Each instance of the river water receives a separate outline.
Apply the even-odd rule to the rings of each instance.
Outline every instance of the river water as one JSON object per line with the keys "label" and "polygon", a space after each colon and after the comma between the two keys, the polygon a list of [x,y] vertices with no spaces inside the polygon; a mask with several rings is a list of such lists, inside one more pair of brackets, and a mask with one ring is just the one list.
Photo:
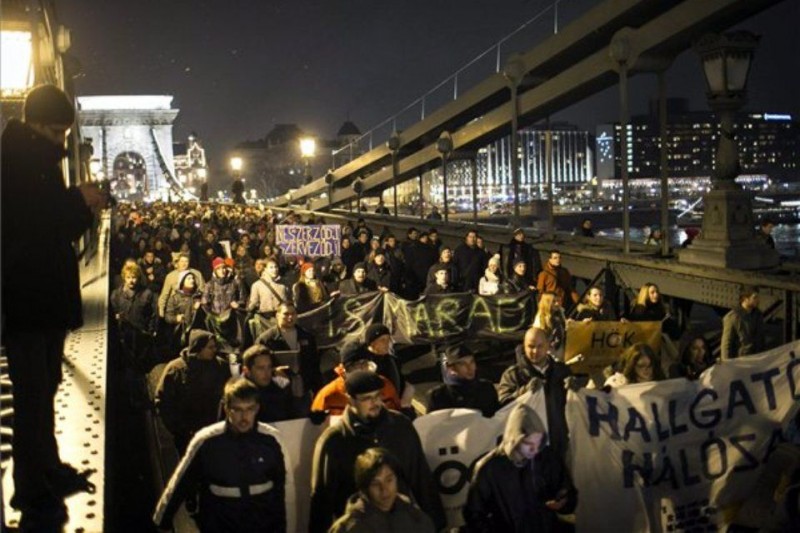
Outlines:
{"label": "river water", "polygon": [[[786,256],[791,258],[800,259],[800,224],[782,224],[775,226],[772,234],[776,244],[776,248],[782,256]],[[674,226],[670,229],[671,243],[673,248],[679,247],[681,242],[685,240],[687,236],[683,229]],[[623,233],[621,228],[610,228],[595,231],[596,235],[614,238],[622,239]],[[631,227],[631,241],[643,243],[646,238],[646,234],[642,228]]]}

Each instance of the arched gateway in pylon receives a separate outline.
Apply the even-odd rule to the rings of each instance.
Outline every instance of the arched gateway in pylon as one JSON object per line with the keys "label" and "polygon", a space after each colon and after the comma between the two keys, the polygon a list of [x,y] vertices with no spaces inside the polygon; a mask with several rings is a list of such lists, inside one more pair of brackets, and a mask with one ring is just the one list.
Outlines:
{"label": "arched gateway in pylon", "polygon": [[145,199],[188,198],[193,196],[176,180],[172,149],[173,143],[172,126],[180,110],[171,108],[173,97],[162,95],[138,95],[134,96],[87,96],[78,98],[79,116],[79,125],[83,139],[91,142],[94,150],[92,161],[97,172],[110,181],[112,193],[119,199]]}

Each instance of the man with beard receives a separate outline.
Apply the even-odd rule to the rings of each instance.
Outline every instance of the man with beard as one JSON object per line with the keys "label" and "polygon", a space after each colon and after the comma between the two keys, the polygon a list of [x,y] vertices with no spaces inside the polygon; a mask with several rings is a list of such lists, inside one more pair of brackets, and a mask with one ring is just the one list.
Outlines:
{"label": "man with beard", "polygon": [[350,405],[339,421],[324,431],[316,443],[312,472],[312,482],[310,532],[315,533],[327,531],[335,519],[343,515],[347,500],[356,490],[354,467],[357,456],[370,448],[378,446],[386,448],[396,456],[402,471],[401,478],[408,484],[400,492],[412,495],[423,511],[433,518],[438,531],[445,526],[444,511],[418,436],[411,422],[403,414],[385,409],[381,397],[384,383],[376,373],[366,370],[361,370],[347,374],[345,385]]}
{"label": "man with beard", "polygon": [[339,290],[342,296],[352,296],[374,291],[377,291],[378,289],[374,282],[367,278],[367,272],[365,262],[359,262],[354,265],[352,278],[342,281],[339,286]]}
{"label": "man with beard", "polygon": [[541,295],[546,292],[552,292],[556,294],[562,307],[567,310],[570,306],[578,303],[579,299],[579,294],[575,291],[572,276],[568,269],[561,266],[561,253],[557,250],[551,250],[548,260],[543,269],[539,274],[537,282],[537,289]]}

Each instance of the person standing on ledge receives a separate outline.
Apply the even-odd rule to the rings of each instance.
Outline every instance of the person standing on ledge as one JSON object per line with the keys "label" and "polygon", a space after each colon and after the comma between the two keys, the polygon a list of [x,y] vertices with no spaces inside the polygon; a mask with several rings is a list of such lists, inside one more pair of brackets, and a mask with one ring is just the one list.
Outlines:
{"label": "person standing on ledge", "polygon": [[74,105],[64,92],[52,85],[40,85],[29,91],[24,104],[24,121],[10,119],[2,135],[2,164],[0,175],[2,218],[2,342],[8,355],[10,376],[16,393],[14,399],[14,496],[11,504],[22,511],[20,529],[55,532],[67,520],[64,498],[87,480],[71,466],[61,461],[54,433],[54,398],[62,378],[61,363],[67,331],[79,328],[83,324],[78,263],[72,243],[91,227],[94,212],[103,207],[108,199],[95,184],[66,187],[61,162],[67,155],[66,140],[75,118]]}

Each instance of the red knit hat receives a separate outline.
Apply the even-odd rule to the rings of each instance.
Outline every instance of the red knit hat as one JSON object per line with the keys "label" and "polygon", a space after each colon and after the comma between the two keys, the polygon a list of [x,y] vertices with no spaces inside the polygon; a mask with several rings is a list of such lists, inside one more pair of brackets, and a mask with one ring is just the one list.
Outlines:
{"label": "red knit hat", "polygon": [[219,267],[225,265],[225,261],[221,258],[219,257],[215,257],[212,261],[212,270],[216,270]]}
{"label": "red knit hat", "polygon": [[315,265],[311,262],[304,262],[300,268],[300,272],[301,276],[304,276],[306,271],[313,268],[314,266]]}

